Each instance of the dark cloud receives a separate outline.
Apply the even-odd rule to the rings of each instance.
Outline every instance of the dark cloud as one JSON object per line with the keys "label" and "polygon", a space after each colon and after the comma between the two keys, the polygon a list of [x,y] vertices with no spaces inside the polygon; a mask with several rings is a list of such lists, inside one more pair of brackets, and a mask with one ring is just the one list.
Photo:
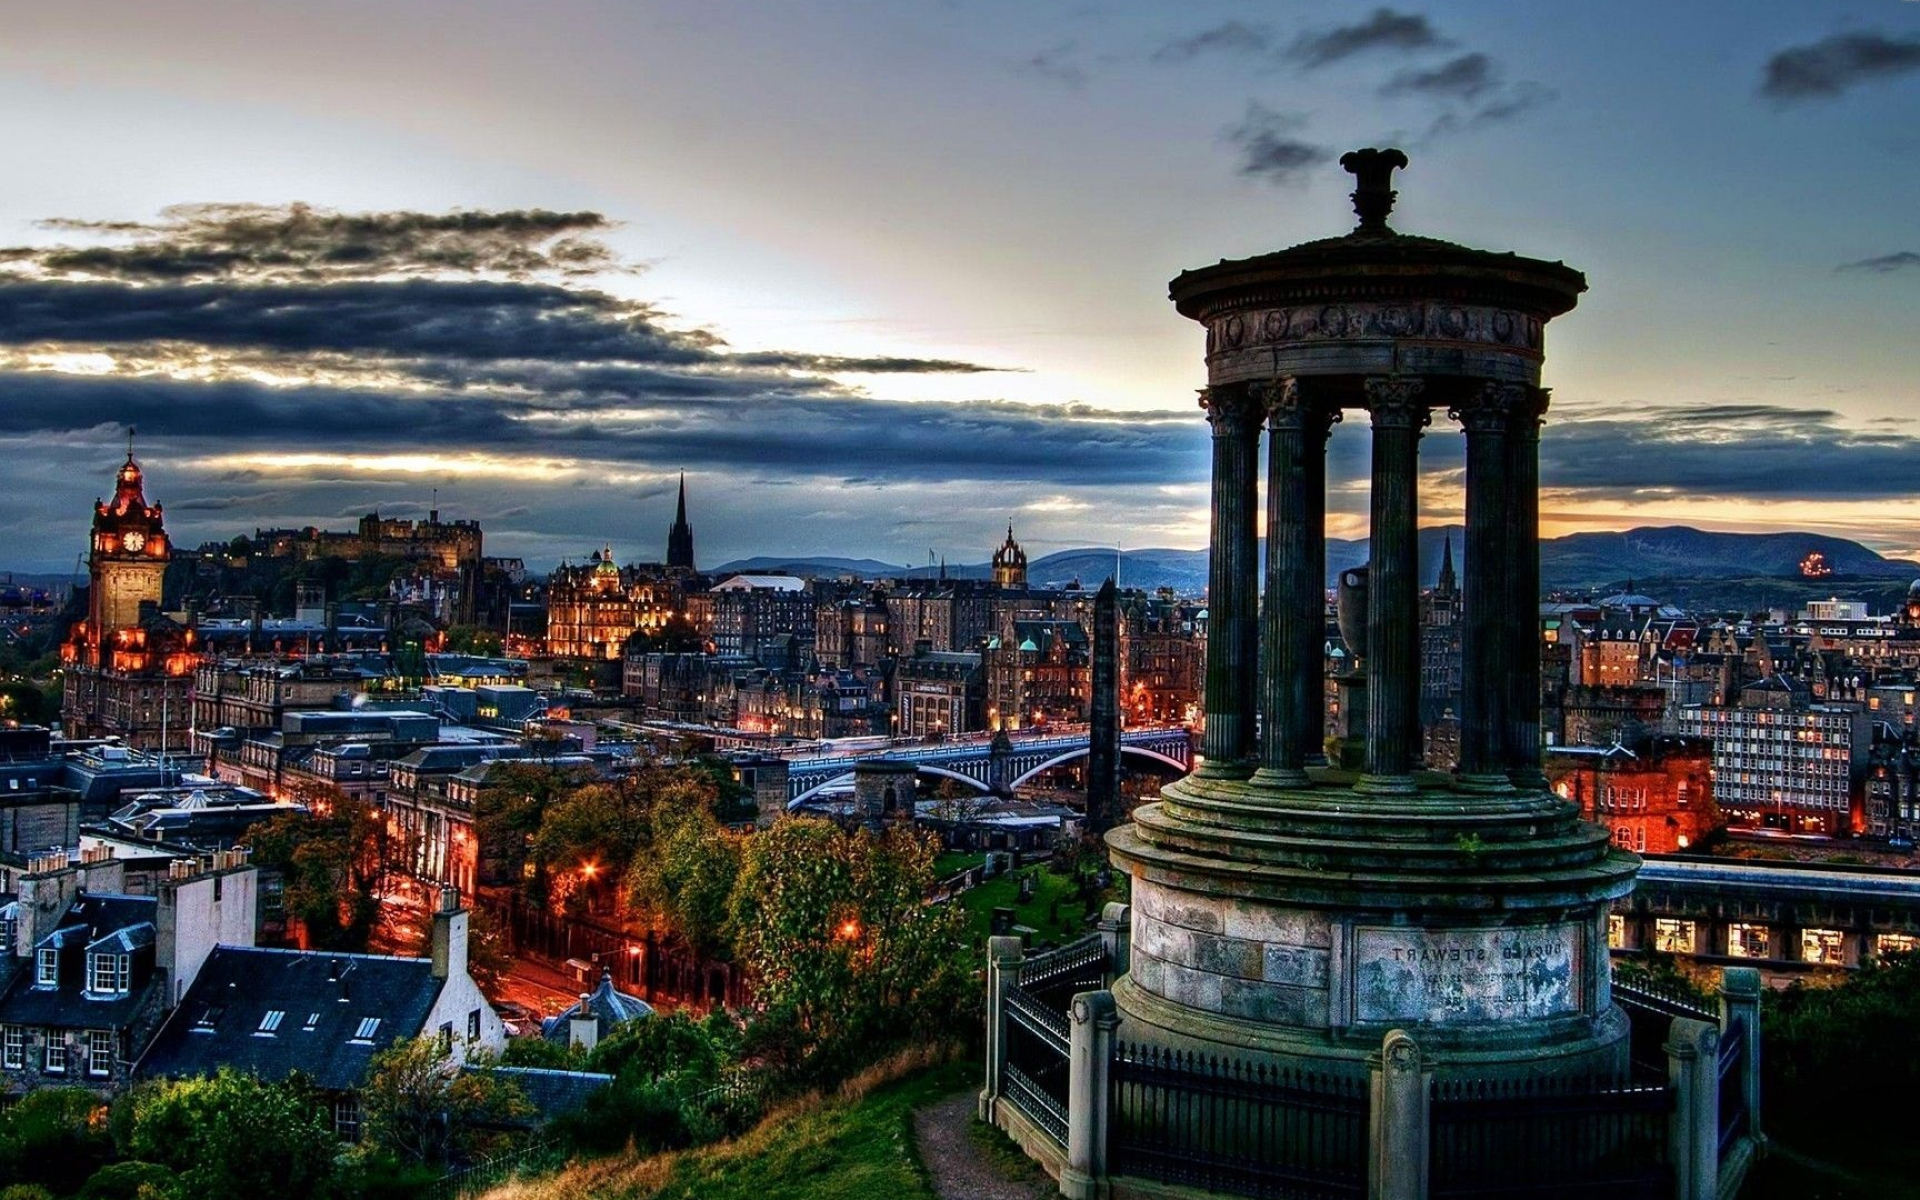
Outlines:
{"label": "dark cloud", "polygon": [[1909,268],[1920,268],[1920,252],[1910,251],[1901,251],[1842,264],[1836,268],[1836,272],[1853,272],[1890,273]]}
{"label": "dark cloud", "polygon": [[1042,50],[1021,61],[1018,65],[1023,72],[1074,89],[1083,88],[1087,80],[1087,73],[1077,60],[1077,45],[1070,40]]}
{"label": "dark cloud", "polygon": [[544,273],[571,275],[605,272],[618,264],[598,236],[612,226],[600,213],[544,210],[348,213],[295,204],[283,206],[195,205],[168,208],[156,222],[48,221],[46,228],[107,238],[119,244],[0,249],[0,262],[29,264],[52,276],[153,282],[245,278],[289,278],[316,281],[432,274],[527,276]]}
{"label": "dark cloud", "polygon": [[1249,55],[1264,55],[1273,49],[1273,33],[1269,27],[1232,20],[1196,34],[1167,42],[1154,51],[1150,58],[1155,62],[1172,63],[1185,62],[1204,55],[1218,53]]}
{"label": "dark cloud", "polygon": [[1284,184],[1299,182],[1310,169],[1333,158],[1331,148],[1301,139],[1296,133],[1305,123],[1301,115],[1280,113],[1256,102],[1250,102],[1242,121],[1224,131],[1223,139],[1239,150],[1241,174]]}
{"label": "dark cloud", "polygon": [[1452,59],[1430,70],[1410,69],[1397,72],[1380,90],[1387,95],[1410,93],[1476,99],[1496,83],[1493,61],[1485,53],[1471,52]]}
{"label": "dark cloud", "polygon": [[1376,49],[1408,52],[1446,45],[1424,15],[1404,13],[1382,6],[1360,23],[1303,33],[1291,43],[1285,54],[1287,59],[1309,69],[1321,67]]}
{"label": "dark cloud", "polygon": [[1525,82],[1508,86],[1498,87],[1490,97],[1478,103],[1449,108],[1441,112],[1431,123],[1424,136],[1424,141],[1431,142],[1443,137],[1514,119],[1551,101],[1557,95],[1552,90],[1536,83]]}
{"label": "dark cloud", "polygon": [[1541,443],[1543,483],[1552,487],[1578,489],[1593,497],[1627,500],[1676,495],[1702,498],[1852,500],[1905,497],[1911,493],[1910,481],[1920,469],[1920,438],[1904,432],[1866,431],[1844,425],[1836,411],[1758,405],[1721,405],[1623,410],[1590,419],[1551,421]]}
{"label": "dark cloud", "polygon": [[1871,31],[1835,35],[1810,44],[1783,49],[1768,61],[1759,91],[1762,95],[1784,103],[1837,96],[1859,84],[1920,69],[1920,38],[1890,36]]}

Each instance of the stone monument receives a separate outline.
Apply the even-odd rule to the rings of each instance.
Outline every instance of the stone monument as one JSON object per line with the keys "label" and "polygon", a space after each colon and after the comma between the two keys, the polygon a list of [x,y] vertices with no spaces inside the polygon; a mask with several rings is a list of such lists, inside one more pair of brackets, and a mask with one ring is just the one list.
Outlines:
{"label": "stone monument", "polygon": [[[1106,838],[1132,885],[1131,968],[1112,988],[1128,1037],[1359,1075],[1390,1029],[1411,1031],[1440,1076],[1596,1074],[1625,1069],[1627,1021],[1610,999],[1606,920],[1609,901],[1629,891],[1638,862],[1546,788],[1539,768],[1538,435],[1548,396],[1540,384],[1545,324],[1573,308],[1586,280],[1569,266],[1397,233],[1388,225],[1401,151],[1367,149],[1345,155],[1359,226],[1346,235],[1182,273],[1170,286],[1177,311],[1205,326],[1208,382],[1200,401],[1212,428],[1210,618],[1203,762]],[[1416,521],[1419,441],[1436,410],[1462,423],[1466,442],[1466,526],[1460,767],[1450,776],[1418,772],[1420,674]],[[1324,744],[1325,444],[1331,425],[1350,410],[1371,421],[1371,548],[1363,602],[1364,739],[1356,769],[1318,765]],[[1256,484],[1263,430],[1267,449],[1267,559],[1262,582],[1256,545]]]}

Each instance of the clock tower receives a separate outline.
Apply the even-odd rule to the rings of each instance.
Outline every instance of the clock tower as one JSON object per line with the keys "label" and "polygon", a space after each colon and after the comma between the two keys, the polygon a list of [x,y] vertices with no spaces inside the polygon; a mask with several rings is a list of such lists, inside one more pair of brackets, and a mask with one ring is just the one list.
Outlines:
{"label": "clock tower", "polygon": [[160,506],[146,502],[142,470],[132,453],[131,434],[126,461],[117,471],[112,498],[95,502],[88,557],[90,582],[87,616],[75,624],[61,651],[66,666],[61,721],[68,737],[116,737],[132,748],[174,754],[191,749],[191,689],[199,652],[197,631],[160,613],[164,576],[172,554]]}
{"label": "clock tower", "polygon": [[142,604],[149,602],[157,609],[162,601],[163,580],[170,557],[170,545],[164,529],[161,505],[149,505],[144,497],[142,472],[129,444],[128,458],[117,473],[115,491],[110,501],[96,501],[89,553],[90,593],[88,623],[94,665],[102,665],[97,654],[116,631],[140,624]]}

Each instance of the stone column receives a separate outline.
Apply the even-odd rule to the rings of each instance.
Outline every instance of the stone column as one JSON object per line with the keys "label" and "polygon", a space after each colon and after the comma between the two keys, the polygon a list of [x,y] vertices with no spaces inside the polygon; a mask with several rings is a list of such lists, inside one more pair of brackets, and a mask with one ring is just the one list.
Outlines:
{"label": "stone column", "polygon": [[1208,777],[1245,778],[1252,770],[1257,641],[1256,584],[1257,567],[1256,510],[1256,471],[1261,413],[1247,386],[1206,388],[1200,396],[1213,432],[1209,602],[1204,760],[1197,773]]}
{"label": "stone column", "polygon": [[1067,1157],[1058,1184],[1060,1194],[1070,1200],[1093,1200],[1107,1193],[1107,1152],[1109,1132],[1109,1084],[1114,1038],[1120,1020],[1111,991],[1101,990],[1075,994],[1070,1009]]}
{"label": "stone column", "polygon": [[1324,741],[1325,443],[1332,423],[1340,418],[1337,409],[1313,402],[1298,379],[1288,378],[1262,390],[1269,433],[1265,596],[1261,651],[1261,763],[1254,782],[1275,787],[1301,787],[1309,783],[1304,767]]}
{"label": "stone column", "polygon": [[1107,958],[1106,974],[1110,982],[1130,971],[1131,905],[1119,902],[1109,902],[1103,908],[1097,927]]}
{"label": "stone column", "polygon": [[1509,658],[1514,641],[1507,624],[1522,618],[1508,611],[1514,592],[1509,578],[1512,557],[1508,542],[1508,512],[1515,499],[1507,485],[1511,461],[1507,444],[1514,408],[1525,401],[1524,390],[1516,385],[1485,383],[1458,401],[1450,411],[1465,429],[1466,573],[1463,601],[1460,759],[1457,771],[1458,785],[1469,790],[1503,790],[1509,787],[1505,749],[1508,738]]}
{"label": "stone column", "polygon": [[1748,1114],[1748,1135],[1757,1147],[1765,1144],[1761,1120],[1761,1017],[1762,985],[1758,970],[1750,967],[1723,968],[1720,992],[1720,1018],[1723,1032],[1737,1016],[1744,1022],[1743,1067],[1744,1098]]}
{"label": "stone column", "polygon": [[1019,969],[1024,956],[1024,944],[1018,936],[990,937],[988,947],[986,1047],[986,1079],[978,1100],[977,1112],[980,1120],[987,1123],[995,1123],[997,1102],[1007,1057],[1007,1020],[1005,1003],[1007,991],[1017,982]]}
{"label": "stone column", "polygon": [[1368,1183],[1368,1200],[1425,1200],[1428,1195],[1431,1069],[1425,1062],[1415,1039],[1405,1031],[1396,1029],[1384,1036],[1381,1050],[1368,1056],[1371,1080]]}
{"label": "stone column", "polygon": [[1675,1106],[1670,1121],[1670,1153],[1675,1174],[1675,1200],[1717,1200],[1719,1176],[1718,1131],[1718,1031],[1707,1022],[1684,1018],[1673,1020],[1665,1047],[1669,1066],[1669,1082],[1675,1091]]}
{"label": "stone column", "polygon": [[1524,389],[1512,408],[1512,424],[1508,439],[1508,472],[1509,502],[1506,509],[1510,570],[1511,641],[1508,659],[1507,732],[1504,758],[1510,778],[1515,787],[1543,791],[1547,784],[1540,766],[1540,658],[1539,477],[1538,454],[1541,421],[1549,402],[1547,389]]}
{"label": "stone column", "polygon": [[1420,677],[1417,552],[1417,495],[1418,441],[1431,416],[1420,396],[1425,384],[1419,378],[1379,377],[1364,381],[1372,427],[1370,564],[1367,615],[1368,711],[1365,772],[1358,786],[1364,791],[1412,792],[1412,772],[1418,751],[1418,697]]}

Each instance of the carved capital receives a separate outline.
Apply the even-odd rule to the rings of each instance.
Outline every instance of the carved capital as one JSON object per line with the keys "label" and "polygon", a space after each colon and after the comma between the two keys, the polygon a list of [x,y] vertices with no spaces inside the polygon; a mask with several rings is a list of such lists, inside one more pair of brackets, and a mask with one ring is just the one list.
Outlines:
{"label": "carved capital", "polygon": [[1425,381],[1417,377],[1390,376],[1369,378],[1364,381],[1367,406],[1374,425],[1381,428],[1420,430],[1430,423],[1431,415],[1426,405],[1420,398]]}
{"label": "carved capital", "polygon": [[1481,384],[1470,393],[1456,400],[1449,408],[1449,416],[1459,422],[1469,435],[1487,434],[1504,434],[1511,426],[1517,413],[1527,405],[1529,389],[1517,384],[1488,382]]}
{"label": "carved capital", "polygon": [[1510,416],[1512,432],[1522,436],[1537,437],[1550,401],[1550,389],[1517,387],[1519,395],[1512,407]]}
{"label": "carved capital", "polygon": [[1262,417],[1262,405],[1249,386],[1243,385],[1202,388],[1199,393],[1199,405],[1206,414],[1216,436],[1233,433],[1243,433],[1257,428]]}
{"label": "carved capital", "polygon": [[1275,432],[1301,432],[1311,435],[1316,434],[1323,440],[1327,437],[1332,424],[1341,420],[1338,408],[1317,401],[1311,397],[1312,388],[1294,376],[1254,385],[1254,391],[1264,409],[1268,428]]}

